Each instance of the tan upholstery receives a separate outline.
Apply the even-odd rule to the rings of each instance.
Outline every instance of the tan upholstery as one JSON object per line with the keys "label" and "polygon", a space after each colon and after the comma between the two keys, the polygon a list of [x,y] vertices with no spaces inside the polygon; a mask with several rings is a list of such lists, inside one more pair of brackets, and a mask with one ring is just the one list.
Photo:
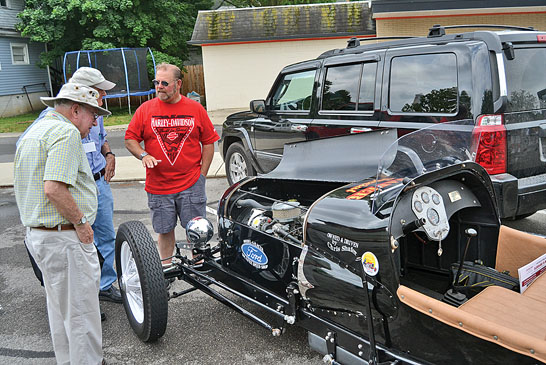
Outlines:
{"label": "tan upholstery", "polygon": [[487,288],[459,308],[457,308],[437,300],[404,286],[400,286],[396,292],[401,302],[420,312],[451,326],[459,329],[480,338],[500,345],[511,350],[534,358],[546,363],[546,323],[545,319],[546,303],[538,301],[507,289],[495,286]]}
{"label": "tan upholstery", "polygon": [[[523,294],[523,295],[534,299],[546,303],[546,273],[542,273],[528,288]],[[543,317],[546,317],[546,313],[544,313]]]}
{"label": "tan upholstery", "polygon": [[462,305],[459,309],[478,316],[483,319],[496,323],[500,325],[507,326],[524,334],[546,340],[546,302],[542,302],[499,286],[490,286],[485,289]]}
{"label": "tan upholstery", "polygon": [[546,239],[510,228],[505,226],[501,225],[499,233],[496,262],[496,270],[501,272],[507,270],[513,277],[518,278],[518,269],[534,260],[546,252]]}

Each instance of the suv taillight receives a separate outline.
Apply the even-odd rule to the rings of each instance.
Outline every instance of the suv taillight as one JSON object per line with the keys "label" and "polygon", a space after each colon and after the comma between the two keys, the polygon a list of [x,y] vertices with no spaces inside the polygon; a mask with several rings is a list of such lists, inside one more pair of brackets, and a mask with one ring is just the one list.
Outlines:
{"label": "suv taillight", "polygon": [[483,115],[478,117],[477,124],[473,131],[473,135],[474,141],[477,145],[475,162],[479,163],[490,175],[497,174],[506,173],[507,153],[507,145],[506,147],[507,138],[506,129],[504,125],[502,115]]}

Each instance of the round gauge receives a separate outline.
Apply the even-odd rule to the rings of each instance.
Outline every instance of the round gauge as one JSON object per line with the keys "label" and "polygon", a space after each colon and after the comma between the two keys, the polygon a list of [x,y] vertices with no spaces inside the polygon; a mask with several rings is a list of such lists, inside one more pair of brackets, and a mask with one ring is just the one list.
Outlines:
{"label": "round gauge", "polygon": [[419,213],[421,213],[423,211],[423,207],[421,202],[417,200],[414,203],[414,209]]}
{"label": "round gauge", "polygon": [[427,218],[429,222],[433,225],[437,226],[440,220],[440,217],[438,213],[435,209],[431,208],[430,207],[427,211]]}
{"label": "round gauge", "polygon": [[422,192],[421,197],[424,203],[427,204],[429,203],[430,199],[429,194],[426,192]]}
{"label": "round gauge", "polygon": [[437,194],[433,194],[432,196],[432,200],[434,204],[439,205],[440,203],[440,196]]}

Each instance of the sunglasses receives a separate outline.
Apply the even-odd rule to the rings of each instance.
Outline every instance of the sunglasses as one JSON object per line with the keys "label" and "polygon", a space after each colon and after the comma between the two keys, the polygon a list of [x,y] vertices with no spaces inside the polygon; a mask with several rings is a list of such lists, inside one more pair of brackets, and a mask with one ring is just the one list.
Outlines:
{"label": "sunglasses", "polygon": [[155,79],[153,81],[152,79],[152,84],[153,82],[154,86],[158,86],[160,84],[165,87],[168,87],[169,86],[169,82],[165,81],[159,81]]}

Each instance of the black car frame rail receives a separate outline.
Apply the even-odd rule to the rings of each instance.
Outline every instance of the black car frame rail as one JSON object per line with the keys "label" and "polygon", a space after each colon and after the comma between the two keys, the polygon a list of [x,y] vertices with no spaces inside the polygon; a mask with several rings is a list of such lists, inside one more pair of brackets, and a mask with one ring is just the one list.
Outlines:
{"label": "black car frame rail", "polygon": [[[121,225],[116,238],[116,261],[120,287],[128,319],[136,335],[144,341],[154,341],[164,335],[166,329],[168,300],[199,289],[277,336],[294,324],[307,330],[309,346],[324,355],[323,361],[330,364],[533,363],[546,360],[546,341],[540,333],[546,326],[543,314],[546,310],[546,274],[539,277],[520,295],[516,269],[546,254],[546,239],[501,226],[496,207],[495,193],[488,173],[479,165],[471,161],[473,125],[464,123],[441,123],[397,139],[397,130],[387,130],[286,145],[281,163],[271,174],[246,179],[229,187],[220,199],[218,209],[218,244],[213,247],[208,243],[213,233],[212,223],[200,216],[189,222],[186,232],[190,243],[177,242],[171,266],[163,267],[155,243],[142,222],[128,222]],[[168,293],[167,282],[179,278],[193,286],[186,290]],[[230,293],[255,306],[257,314],[245,309],[219,290]],[[182,254],[183,250],[192,249],[192,258]]]}

